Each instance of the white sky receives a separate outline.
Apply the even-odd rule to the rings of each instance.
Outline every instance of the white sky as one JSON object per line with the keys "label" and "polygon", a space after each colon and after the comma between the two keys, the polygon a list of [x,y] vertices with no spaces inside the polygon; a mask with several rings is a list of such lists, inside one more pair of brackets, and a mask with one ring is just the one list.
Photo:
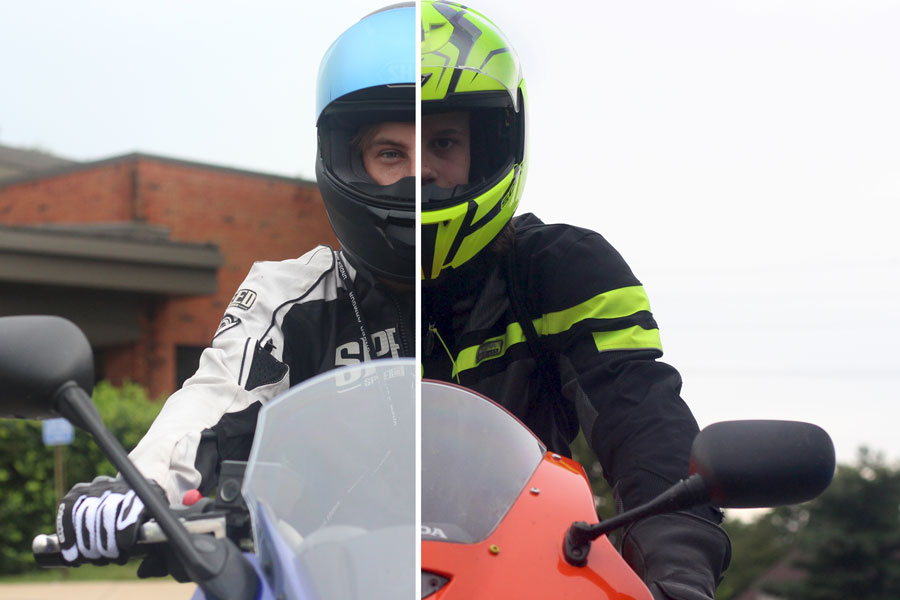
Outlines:
{"label": "white sky", "polygon": [[531,167],[522,208],[536,212],[546,221],[572,222],[600,231],[619,249],[648,290],[669,360],[683,372],[685,397],[702,425],[731,418],[785,418],[817,422],[832,434],[840,460],[851,461],[861,443],[900,459],[900,368],[900,236],[896,233],[900,178],[900,2],[796,0],[591,2],[561,3],[556,10],[511,11],[499,0],[472,3],[502,27],[520,53],[529,86]]}
{"label": "white sky", "polygon": [[[519,52],[529,85],[530,167],[522,211],[534,211],[547,222],[571,222],[601,231],[621,252],[648,289],[669,359],[685,376],[684,395],[702,425],[729,418],[790,418],[817,422],[832,434],[841,460],[850,461],[861,443],[900,459],[900,349],[900,242],[895,231],[900,187],[900,2],[883,0],[580,1],[556,4],[487,0],[471,3],[504,29]],[[136,151],[312,179],[315,142],[313,95],[318,62],[331,40],[359,18],[388,2],[365,0],[328,2],[169,0],[153,3],[41,0],[26,3],[0,0],[0,144],[41,148],[73,159],[93,160]]]}

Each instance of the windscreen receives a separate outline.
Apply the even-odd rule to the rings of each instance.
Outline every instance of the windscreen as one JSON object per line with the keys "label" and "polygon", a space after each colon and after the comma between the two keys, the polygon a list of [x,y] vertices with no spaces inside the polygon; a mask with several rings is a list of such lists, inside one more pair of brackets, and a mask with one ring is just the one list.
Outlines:
{"label": "windscreen", "polygon": [[521,492],[544,455],[545,449],[534,435],[517,420],[497,405],[463,388],[447,384],[425,381],[422,385],[422,479],[421,483],[422,539],[467,543],[476,543],[484,540],[500,522]]}
{"label": "windscreen", "polygon": [[415,391],[418,369],[413,360],[367,362],[356,366],[336,369],[296,386],[261,409],[242,491],[253,517],[254,539],[262,561],[275,565],[271,586],[288,597],[369,599],[413,596],[416,540],[415,517]]}

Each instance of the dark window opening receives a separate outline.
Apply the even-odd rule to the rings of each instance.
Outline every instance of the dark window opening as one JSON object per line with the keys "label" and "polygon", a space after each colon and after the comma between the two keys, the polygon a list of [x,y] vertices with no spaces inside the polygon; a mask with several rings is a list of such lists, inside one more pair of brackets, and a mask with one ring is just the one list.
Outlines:
{"label": "dark window opening", "polygon": [[205,347],[203,346],[176,346],[176,388],[180,389],[186,380],[193,376],[199,365],[201,355]]}
{"label": "dark window opening", "polygon": [[103,348],[93,348],[94,382],[95,385],[106,378],[106,368],[105,370],[106,353]]}

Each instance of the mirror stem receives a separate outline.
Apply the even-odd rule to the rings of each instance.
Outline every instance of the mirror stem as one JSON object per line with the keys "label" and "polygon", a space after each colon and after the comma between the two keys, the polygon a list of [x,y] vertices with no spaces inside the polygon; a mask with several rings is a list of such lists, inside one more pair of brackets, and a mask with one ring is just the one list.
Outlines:
{"label": "mirror stem", "polygon": [[649,502],[593,525],[581,521],[573,523],[567,531],[563,547],[566,561],[573,566],[586,566],[591,542],[599,537],[644,518],[661,514],[673,512],[708,502],[709,497],[705,481],[699,474],[695,474],[680,481]]}

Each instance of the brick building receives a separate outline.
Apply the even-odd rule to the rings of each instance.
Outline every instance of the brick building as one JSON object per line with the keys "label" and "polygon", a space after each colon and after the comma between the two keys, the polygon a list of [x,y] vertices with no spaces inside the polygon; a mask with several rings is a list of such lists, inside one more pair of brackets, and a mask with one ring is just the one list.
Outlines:
{"label": "brick building", "polygon": [[58,314],[73,320],[85,331],[94,349],[98,375],[116,383],[128,378],[148,387],[153,397],[170,393],[195,370],[201,349],[207,346],[228,304],[254,261],[292,258],[321,242],[337,247],[316,185],[308,181],[141,154],[132,154],[95,162],[82,163],[0,146],[0,314]]}

